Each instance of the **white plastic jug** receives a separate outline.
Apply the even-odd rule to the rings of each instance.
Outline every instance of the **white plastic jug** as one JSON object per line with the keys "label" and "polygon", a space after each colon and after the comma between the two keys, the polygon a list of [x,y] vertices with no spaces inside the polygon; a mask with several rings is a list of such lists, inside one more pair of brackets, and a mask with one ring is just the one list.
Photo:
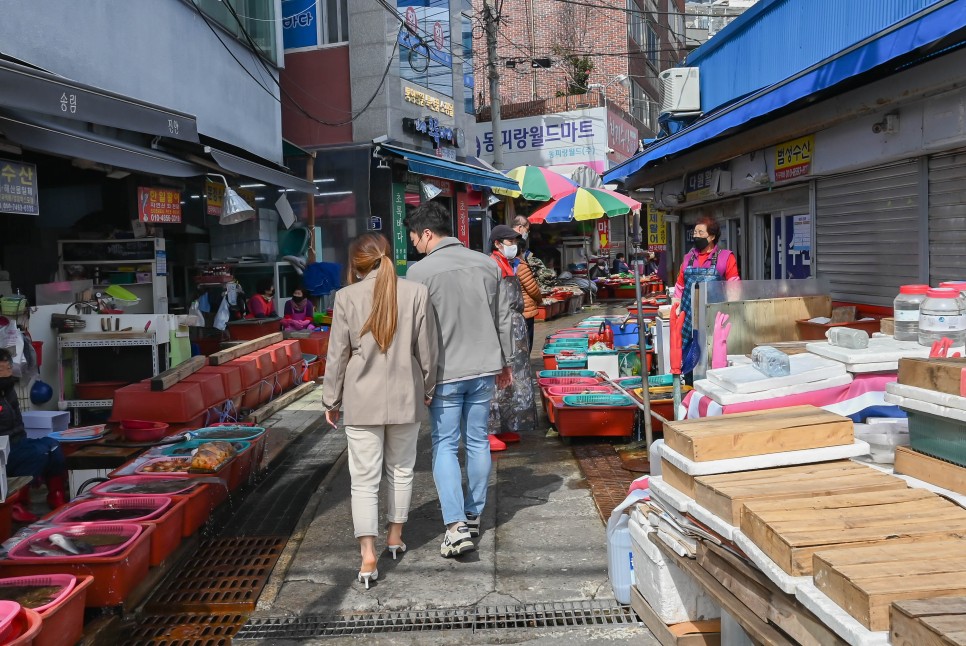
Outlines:
{"label": "white plastic jug", "polygon": [[649,490],[633,490],[619,506],[614,509],[608,521],[607,528],[608,574],[615,597],[620,604],[630,604],[630,590],[634,580],[634,568],[631,541],[628,525],[629,516],[624,511],[635,503],[649,498]]}

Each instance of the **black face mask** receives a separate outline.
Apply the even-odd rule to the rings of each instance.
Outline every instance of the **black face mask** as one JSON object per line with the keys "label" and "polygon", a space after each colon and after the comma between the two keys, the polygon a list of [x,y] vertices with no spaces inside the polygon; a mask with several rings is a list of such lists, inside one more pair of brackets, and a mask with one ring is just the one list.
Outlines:
{"label": "black face mask", "polygon": [[695,249],[699,251],[705,250],[710,244],[709,239],[705,238],[694,238],[692,243]]}
{"label": "black face mask", "polygon": [[292,300],[297,303],[300,304],[305,300],[305,296],[300,296],[298,297],[293,297]]}
{"label": "black face mask", "polygon": [[16,385],[20,379],[12,375],[7,377],[0,377],[0,392],[5,392]]}

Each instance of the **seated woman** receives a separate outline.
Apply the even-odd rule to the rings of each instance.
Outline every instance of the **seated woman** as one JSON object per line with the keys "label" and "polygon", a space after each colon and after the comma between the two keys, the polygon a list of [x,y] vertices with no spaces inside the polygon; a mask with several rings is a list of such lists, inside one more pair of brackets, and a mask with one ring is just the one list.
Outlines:
{"label": "seated woman", "polygon": [[306,298],[305,292],[301,287],[297,287],[292,292],[292,298],[284,305],[284,314],[282,324],[284,329],[298,330],[302,330],[311,326],[314,313],[314,306],[312,302]]}
{"label": "seated woman", "polygon": [[[31,439],[27,437],[16,391],[16,385],[20,379],[13,375],[13,358],[7,350],[0,348],[0,435],[9,437],[10,449],[6,471],[8,476],[29,476],[35,479],[45,479],[48,491],[47,502],[52,510],[65,504],[66,464],[64,455],[57,441],[50,438]],[[29,502],[29,489],[25,488],[12,507],[13,518],[18,522],[35,522],[38,518],[25,507]]]}
{"label": "seated woman", "polygon": [[257,288],[258,292],[248,300],[248,313],[246,317],[250,319],[268,318],[277,317],[274,301],[275,288],[272,279],[264,279],[258,282]]}

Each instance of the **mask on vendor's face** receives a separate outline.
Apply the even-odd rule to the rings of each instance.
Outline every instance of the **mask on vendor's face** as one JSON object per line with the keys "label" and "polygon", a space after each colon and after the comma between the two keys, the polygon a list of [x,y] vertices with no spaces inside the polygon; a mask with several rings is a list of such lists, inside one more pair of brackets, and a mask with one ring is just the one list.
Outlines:
{"label": "mask on vendor's face", "polygon": [[305,301],[305,297],[300,295],[301,296],[293,296],[292,300],[298,304],[300,304]]}
{"label": "mask on vendor's face", "polygon": [[13,376],[6,376],[4,377],[0,377],[0,392],[5,392],[9,389],[13,387],[18,383],[19,379]]}
{"label": "mask on vendor's face", "polygon": [[709,239],[705,238],[694,238],[692,243],[695,249],[699,251],[704,251],[710,244]]}

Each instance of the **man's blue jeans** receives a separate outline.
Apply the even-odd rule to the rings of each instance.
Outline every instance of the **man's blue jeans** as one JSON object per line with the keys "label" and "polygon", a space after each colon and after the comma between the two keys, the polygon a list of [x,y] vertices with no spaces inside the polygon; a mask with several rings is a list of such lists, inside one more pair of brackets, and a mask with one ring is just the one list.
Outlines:
{"label": "man's blue jeans", "polygon": [[[494,393],[495,376],[487,376],[462,381],[438,384],[430,407],[433,447],[433,474],[442,510],[443,520],[446,525],[466,520],[466,514],[479,515],[485,504],[491,467],[490,447],[487,432],[490,403]],[[461,438],[464,444],[468,486],[464,497],[458,452]]]}

